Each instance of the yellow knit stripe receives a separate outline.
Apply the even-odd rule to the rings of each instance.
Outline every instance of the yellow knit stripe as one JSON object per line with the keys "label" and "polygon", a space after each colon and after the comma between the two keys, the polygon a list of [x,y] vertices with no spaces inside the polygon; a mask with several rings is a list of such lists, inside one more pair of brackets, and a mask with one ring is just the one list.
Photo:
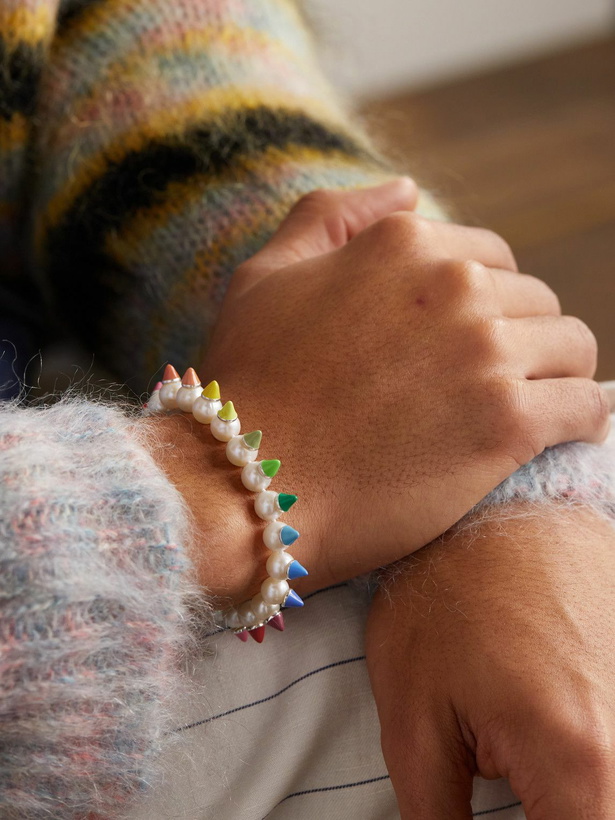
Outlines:
{"label": "yellow knit stripe", "polygon": [[[259,179],[266,178],[270,171],[287,164],[296,164],[306,167],[315,163],[321,165],[327,163],[337,168],[343,168],[357,164],[357,160],[340,151],[329,151],[325,153],[317,148],[292,145],[282,153],[279,148],[269,148],[257,157],[242,157],[240,166],[234,166],[225,173],[219,173],[214,176],[202,173],[183,181],[171,183],[166,190],[164,200],[141,210],[129,221],[125,223],[120,231],[109,235],[106,242],[106,249],[125,262],[133,249],[137,249],[138,255],[138,246],[157,230],[168,224],[169,220],[190,209],[192,205],[202,198],[203,192],[213,181],[216,186],[231,182],[235,185],[241,185],[251,176],[258,174]],[[365,160],[361,160],[361,165],[365,166]]]}
{"label": "yellow knit stripe", "polygon": [[5,41],[12,45],[22,42],[32,47],[38,43],[48,41],[52,36],[55,25],[55,3],[48,2],[39,6],[35,10],[22,7],[8,11],[3,11],[0,6],[0,30]]}
{"label": "yellow knit stripe", "polygon": [[78,196],[103,175],[110,164],[121,162],[129,153],[141,150],[151,141],[158,139],[170,140],[179,138],[191,126],[210,120],[224,121],[224,115],[242,109],[252,109],[263,106],[283,110],[290,113],[297,110],[320,121],[324,124],[339,129],[344,122],[330,106],[318,99],[293,97],[274,88],[262,86],[254,89],[220,88],[207,90],[173,107],[147,112],[147,118],[128,131],[117,135],[105,148],[85,160],[76,172],[51,200],[39,223],[36,238],[37,244],[41,242],[46,231],[54,227]]}
{"label": "yellow knit stripe", "polygon": [[15,112],[9,121],[4,120],[0,118],[0,154],[8,154],[20,147],[24,147],[28,136],[29,120],[19,112]]}

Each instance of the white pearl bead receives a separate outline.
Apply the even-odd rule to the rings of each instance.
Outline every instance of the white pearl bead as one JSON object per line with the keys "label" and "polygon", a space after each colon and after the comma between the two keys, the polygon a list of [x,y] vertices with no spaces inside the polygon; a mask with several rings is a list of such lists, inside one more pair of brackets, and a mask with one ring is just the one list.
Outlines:
{"label": "white pearl bead", "polygon": [[251,607],[259,623],[267,619],[280,608],[276,605],[268,605],[263,599],[262,595],[259,593],[253,597],[251,603]]}
{"label": "white pearl bead", "polygon": [[275,550],[269,557],[266,563],[266,569],[269,576],[278,579],[286,579],[288,567],[294,560],[289,554],[281,550]]}
{"label": "white pearl bead", "polygon": [[236,609],[231,609],[225,616],[226,625],[230,628],[237,629],[242,626],[239,616],[239,614]]}
{"label": "white pearl bead", "polygon": [[148,401],[145,410],[146,414],[150,414],[154,413],[161,412],[164,408],[160,399],[159,391],[153,392]]}
{"label": "white pearl bead", "polygon": [[181,386],[180,380],[168,382],[163,384],[159,391],[159,397],[162,404],[165,409],[176,409],[177,405],[176,400],[176,396]]}
{"label": "white pearl bead", "polygon": [[222,420],[217,415],[211,420],[210,427],[213,436],[220,441],[229,441],[233,437],[239,435],[240,429],[240,423],[239,418],[229,421]]}
{"label": "white pearl bead", "polygon": [[272,478],[264,474],[260,468],[260,463],[249,463],[243,468],[241,475],[242,482],[247,489],[253,492],[260,492],[266,490],[271,483]]}
{"label": "white pearl bead", "polygon": [[267,548],[271,550],[285,550],[286,546],[282,542],[280,538],[280,533],[285,525],[284,522],[278,521],[273,521],[268,524],[263,531],[263,540]]}
{"label": "white pearl bead", "polygon": [[183,384],[177,392],[176,398],[176,402],[179,409],[185,412],[191,412],[194,404],[202,392],[202,388],[200,385],[196,386],[185,386]]}
{"label": "white pearl bead", "polygon": [[250,627],[254,626],[258,621],[256,614],[252,611],[251,601],[248,601],[239,606],[238,610],[239,618],[243,626]]}
{"label": "white pearl bead", "polygon": [[281,515],[281,511],[277,503],[277,499],[278,493],[272,491],[266,490],[257,494],[255,501],[255,512],[262,519],[270,521],[277,519]]}
{"label": "white pearl bead", "polygon": [[267,578],[263,583],[261,587],[261,593],[264,601],[268,604],[281,604],[285,599],[290,589],[289,584],[284,580],[272,578]]}
{"label": "white pearl bead", "polygon": [[245,446],[242,436],[233,436],[226,446],[226,453],[229,461],[236,466],[244,466],[255,460],[258,455],[258,450],[253,450]]}
{"label": "white pearl bead", "polygon": [[218,412],[222,407],[222,402],[219,400],[213,400],[207,399],[201,395],[197,397],[192,406],[192,412],[195,419],[202,424],[209,424],[216,416]]}

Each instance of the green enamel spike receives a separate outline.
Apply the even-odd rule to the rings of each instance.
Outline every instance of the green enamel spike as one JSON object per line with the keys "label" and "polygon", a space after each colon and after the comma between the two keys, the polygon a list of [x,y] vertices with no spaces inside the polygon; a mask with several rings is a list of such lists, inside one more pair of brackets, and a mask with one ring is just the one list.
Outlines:
{"label": "green enamel spike", "polygon": [[225,405],[220,409],[217,415],[221,420],[228,421],[234,421],[237,417],[237,413],[235,409],[232,401],[227,401]]}
{"label": "green enamel spike", "polygon": [[285,512],[297,501],[297,496],[292,494],[282,493],[278,493],[278,503],[281,510]]}
{"label": "green enamel spike", "polygon": [[281,464],[280,460],[274,459],[268,460],[263,460],[260,465],[262,471],[267,477],[273,478],[277,473],[280,468]]}
{"label": "green enamel spike", "polygon": [[262,432],[259,430],[257,430],[252,432],[244,434],[243,437],[243,441],[246,447],[253,450],[258,450],[261,443],[262,437]]}

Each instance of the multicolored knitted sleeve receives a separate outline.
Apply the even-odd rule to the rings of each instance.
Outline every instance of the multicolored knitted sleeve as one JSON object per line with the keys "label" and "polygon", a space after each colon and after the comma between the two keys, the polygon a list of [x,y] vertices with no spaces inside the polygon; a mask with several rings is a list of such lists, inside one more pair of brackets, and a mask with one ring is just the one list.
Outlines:
{"label": "multicolored knitted sleeve", "polygon": [[33,207],[33,240],[37,274],[57,311],[114,374],[141,390],[168,358],[178,363],[197,360],[234,268],[261,247],[299,196],[318,187],[340,188],[371,184],[391,175],[361,132],[352,125],[317,66],[312,40],[294,0],[72,0],[61,5],[56,31],[41,78],[34,150],[38,171]]}

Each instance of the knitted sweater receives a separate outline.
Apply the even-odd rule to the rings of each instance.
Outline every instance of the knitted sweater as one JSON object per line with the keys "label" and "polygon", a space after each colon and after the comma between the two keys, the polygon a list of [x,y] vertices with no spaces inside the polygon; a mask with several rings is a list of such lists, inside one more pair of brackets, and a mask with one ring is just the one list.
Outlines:
{"label": "knitted sweater", "polygon": [[[312,189],[363,186],[381,181],[392,173],[344,110],[319,71],[311,39],[294,0],[2,0],[0,6],[0,279],[4,288],[22,289],[28,281],[43,295],[51,317],[80,339],[121,380],[142,391],[168,358],[179,367],[198,361],[233,269],[264,244],[296,199]],[[44,409],[5,405],[0,413],[1,641],[0,816],[10,818],[114,817],[153,778],[152,767],[164,733],[167,702],[182,687],[176,666],[190,641],[188,598],[196,594],[185,555],[181,499],[154,463],[123,410],[75,398]],[[482,504],[492,506],[522,497],[544,502],[552,498],[576,498],[613,514],[615,459],[607,449],[574,443],[552,449],[502,484]],[[419,210],[426,215],[443,215],[425,193]]]}

